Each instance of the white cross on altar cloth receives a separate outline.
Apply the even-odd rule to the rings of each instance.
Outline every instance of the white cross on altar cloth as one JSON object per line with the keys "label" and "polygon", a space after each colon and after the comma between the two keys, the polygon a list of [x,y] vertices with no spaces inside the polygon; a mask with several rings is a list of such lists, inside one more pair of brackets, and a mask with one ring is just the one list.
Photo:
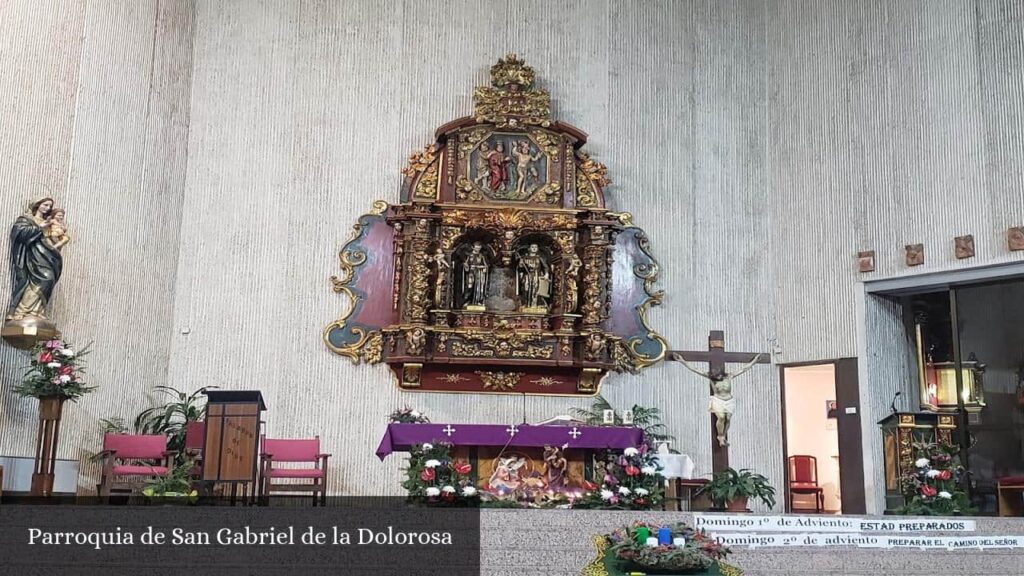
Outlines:
{"label": "white cross on altar cloth", "polygon": [[441,430],[449,437],[453,436],[452,435],[456,430],[449,424],[444,428]]}
{"label": "white cross on altar cloth", "polygon": [[511,425],[510,427],[506,429],[506,433],[507,432],[512,436],[513,436],[518,433],[518,429],[515,425]]}
{"label": "white cross on altar cloth", "polygon": [[573,437],[574,440],[578,438],[583,433],[578,430],[578,428],[574,426],[569,433],[569,435]]}

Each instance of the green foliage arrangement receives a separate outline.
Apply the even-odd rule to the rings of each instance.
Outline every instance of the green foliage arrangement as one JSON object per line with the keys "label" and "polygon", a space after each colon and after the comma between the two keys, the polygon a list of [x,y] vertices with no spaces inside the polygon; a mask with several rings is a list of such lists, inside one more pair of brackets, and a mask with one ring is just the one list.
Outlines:
{"label": "green foliage arrangement", "polygon": [[[632,409],[633,417],[633,426],[641,428],[644,432],[645,440],[653,447],[659,442],[676,440],[673,436],[667,434],[667,428],[661,421],[661,414],[659,408],[634,405]],[[597,395],[589,408],[571,408],[571,414],[575,417],[584,420],[589,426],[604,426],[604,411],[610,409],[615,411],[615,426],[624,426],[619,411],[615,410],[612,406],[602,395]]]}
{"label": "green foliage arrangement", "polygon": [[629,568],[636,568],[651,573],[682,573],[696,571],[705,571],[717,562],[730,554],[730,550],[702,532],[682,523],[668,526],[674,539],[681,536],[686,541],[681,545],[672,544],[655,546],[648,546],[643,540],[645,535],[637,532],[642,531],[656,537],[661,526],[642,522],[636,522],[631,526],[621,528],[605,536],[609,543],[608,553],[625,562]]}
{"label": "green foliage arrangement", "polygon": [[205,416],[206,408],[204,393],[213,386],[201,388],[189,394],[168,386],[157,386],[156,388],[172,399],[167,403],[149,408],[138,414],[133,423],[135,432],[139,434],[164,434],[168,436],[168,450],[176,452],[179,464],[183,464],[185,456],[185,431],[188,423],[202,420]]}
{"label": "green foliage arrangement", "polygon": [[75,351],[73,347],[62,340],[56,339],[37,343],[31,350],[32,361],[21,383],[14,388],[15,392],[21,396],[38,398],[58,396],[74,401],[95,389],[95,386],[88,386],[83,380],[84,370],[83,357],[88,354],[88,347],[80,351]]}
{"label": "green foliage arrangement", "polygon": [[191,479],[191,473],[195,464],[192,459],[187,459],[182,462],[176,463],[167,476],[155,478],[147,482],[142,492],[147,498],[177,498],[192,502],[198,499],[198,493],[192,488]]}
{"label": "green foliage arrangement", "polygon": [[728,468],[722,472],[713,476],[712,480],[698,491],[698,494],[706,493],[716,507],[726,507],[729,503],[741,498],[758,499],[769,507],[775,507],[775,488],[770,485],[766,477],[747,469],[736,470],[732,468]]}
{"label": "green foliage arrangement", "polygon": [[452,445],[445,443],[430,444],[426,443],[411,447],[408,463],[407,478],[402,485],[407,490],[409,502],[428,505],[443,506],[479,506],[481,496],[473,485],[471,475],[472,467],[468,462],[452,460],[450,453]]}
{"label": "green foliage arrangement", "polygon": [[972,507],[962,486],[966,479],[964,468],[960,464],[958,453],[959,446],[946,444],[930,443],[914,443],[912,447],[916,458],[913,469],[909,470],[901,480],[901,484],[907,504],[897,510],[897,514],[914,515],[953,515],[972,514],[976,512],[976,508]]}

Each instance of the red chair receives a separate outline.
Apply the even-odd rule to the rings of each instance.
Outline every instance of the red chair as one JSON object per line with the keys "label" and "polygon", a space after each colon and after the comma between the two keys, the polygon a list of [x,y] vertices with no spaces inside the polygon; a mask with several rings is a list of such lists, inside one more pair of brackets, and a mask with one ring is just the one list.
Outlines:
{"label": "red chair", "polygon": [[809,494],[815,496],[815,513],[821,513],[825,511],[823,489],[818,483],[816,457],[807,455],[794,455],[789,458],[789,497],[790,511],[794,511],[794,495],[798,494],[805,495]]}
{"label": "red chair", "polygon": [[171,472],[174,453],[167,450],[167,437],[163,435],[135,435],[106,433],[103,440],[103,450],[100,454],[103,460],[102,474],[97,489],[100,497],[108,499],[112,491],[125,491],[132,492],[141,488],[148,479],[166,476]]}
{"label": "red chair", "polygon": [[184,444],[184,452],[193,461],[193,467],[190,475],[195,479],[201,479],[203,468],[203,453],[205,446],[205,422],[193,421],[186,424]]}
{"label": "red chair", "polygon": [[[310,492],[313,496],[313,505],[326,504],[326,489],[328,477],[327,461],[330,455],[321,453],[319,437],[311,439],[270,439],[263,437],[262,442],[261,465],[261,495],[266,504],[272,492]],[[299,463],[312,464],[314,467],[280,467],[279,463]],[[284,480],[277,483],[273,480]]]}

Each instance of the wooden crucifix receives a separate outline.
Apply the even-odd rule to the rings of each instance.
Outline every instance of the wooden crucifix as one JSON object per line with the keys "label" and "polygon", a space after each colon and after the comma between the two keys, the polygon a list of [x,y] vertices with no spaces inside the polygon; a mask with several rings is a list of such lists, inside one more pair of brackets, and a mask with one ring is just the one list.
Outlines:
{"label": "wooden crucifix", "polygon": [[[759,353],[747,353],[725,352],[724,331],[712,330],[709,334],[708,351],[671,351],[667,359],[681,362],[690,370],[705,378],[709,382],[711,396],[709,410],[711,411],[713,472],[717,474],[729,467],[728,442],[728,429],[735,404],[735,399],[732,395],[731,380],[747,371],[759,363],[771,363],[770,355]],[[732,373],[726,372],[726,363],[744,363],[743,367]],[[692,365],[693,361],[709,364],[706,373]]]}

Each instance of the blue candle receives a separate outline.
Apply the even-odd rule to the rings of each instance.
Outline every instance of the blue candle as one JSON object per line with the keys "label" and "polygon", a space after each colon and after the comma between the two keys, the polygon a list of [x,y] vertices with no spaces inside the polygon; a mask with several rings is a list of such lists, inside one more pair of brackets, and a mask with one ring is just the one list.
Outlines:
{"label": "blue candle", "polygon": [[670,529],[667,527],[661,527],[658,532],[658,545],[672,545],[672,537]]}

